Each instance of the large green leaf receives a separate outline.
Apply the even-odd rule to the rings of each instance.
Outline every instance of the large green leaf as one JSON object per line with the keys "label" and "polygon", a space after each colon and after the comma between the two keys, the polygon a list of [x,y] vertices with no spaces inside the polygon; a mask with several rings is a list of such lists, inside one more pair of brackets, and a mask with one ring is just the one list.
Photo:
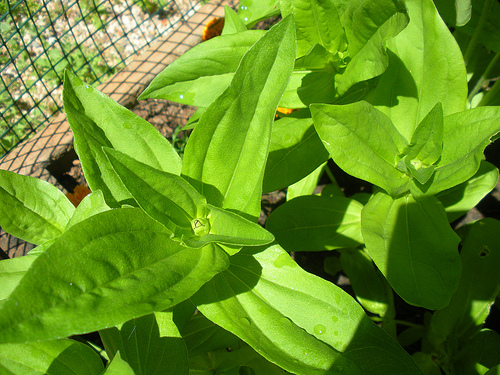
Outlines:
{"label": "large green leaf", "polygon": [[360,203],[352,199],[340,197],[328,198],[309,195],[295,198],[278,207],[269,217],[266,223],[266,228],[275,235],[277,242],[288,251],[312,251],[331,250],[341,248],[357,247],[364,242],[361,233],[361,211],[363,207]]}
{"label": "large green leaf", "polygon": [[400,34],[386,42],[389,50],[389,67],[382,76],[375,90],[373,104],[388,115],[401,134],[407,139],[411,139],[414,131],[418,125],[428,113],[438,102],[442,103],[444,116],[464,110],[467,96],[467,87],[466,72],[461,52],[455,40],[437,12],[431,0],[405,0],[410,20],[409,24]]}
{"label": "large green leaf", "polygon": [[125,361],[130,365],[136,375],[158,374],[185,375],[189,374],[187,350],[183,341],[172,320],[172,312],[158,312],[138,318],[133,319],[119,326],[100,331],[100,336],[111,360],[118,354]]}
{"label": "large green leaf", "polygon": [[303,56],[318,43],[328,51],[332,53],[340,52],[346,50],[346,37],[342,26],[340,22],[340,18],[334,2],[330,0],[280,0],[281,15],[285,17],[290,14],[294,15],[295,24],[297,39],[297,57]]}
{"label": "large green leaf", "polygon": [[104,369],[102,361],[98,354],[89,346],[74,340],[63,339],[52,341],[21,344],[0,344],[0,371],[1,366],[15,374],[46,375],[44,374],[63,375],[71,374],[80,375],[96,375],[101,373]]}
{"label": "large green leaf", "polygon": [[156,311],[161,311],[186,299],[215,274],[226,268],[228,264],[227,255],[218,247],[211,245],[198,249],[187,248],[170,239],[170,232],[162,225],[151,219],[139,208],[122,208],[103,212],[73,226],[55,241],[52,245],[39,255],[0,310],[0,342],[17,342],[47,340],[103,329]]}
{"label": "large green leaf", "polygon": [[206,199],[215,206],[243,212],[250,217],[258,218],[260,211],[260,202],[265,164],[267,158],[271,132],[271,127],[279,100],[284,91],[293,67],[295,56],[295,40],[293,18],[287,17],[274,26],[245,54],[229,87],[205,112],[191,135],[185,149],[182,172]]}
{"label": "large green leaf", "polygon": [[181,166],[181,161],[173,147],[152,125],[129,110],[121,106],[113,100],[83,82],[66,70],[64,83],[63,96],[64,108],[74,136],[75,149],[79,156],[85,176],[91,190],[102,190],[106,201],[109,205],[116,206],[118,202],[129,199],[130,195],[114,172],[102,149],[103,146],[116,149],[150,166],[175,174],[180,174]]}
{"label": "large green leaf", "polygon": [[345,71],[335,77],[337,91],[341,96],[356,83],[376,77],[383,73],[388,67],[388,59],[384,44],[389,39],[400,33],[408,25],[408,18],[404,2],[400,0],[356,0],[349,3],[341,18],[341,22],[344,27],[348,42],[347,55],[349,59]]}
{"label": "large green leaf", "polygon": [[264,248],[245,248],[231,258],[231,265],[228,270],[218,275],[191,298],[204,315],[218,325],[240,337],[264,357],[290,372],[298,374],[337,374],[341,372],[348,374],[421,374],[405,351],[382,330],[370,321],[357,302],[335,285],[302,270],[281,247],[275,245]]}
{"label": "large green leaf", "polygon": [[315,104],[310,106],[316,130],[333,160],[346,172],[353,176],[370,182],[381,187],[391,195],[397,195],[409,190],[409,180],[408,176],[396,168],[401,153],[407,142],[398,132],[387,116],[366,102],[361,101],[345,105],[337,105]]}
{"label": "large green leaf", "polygon": [[434,197],[415,199],[410,195],[393,198],[381,192],[375,195],[363,209],[361,217],[361,227],[367,250],[370,256],[396,292],[408,303],[430,309],[438,309],[447,306],[460,281],[461,263],[458,250],[459,238],[450,227],[442,204]]}
{"label": "large green leaf", "polygon": [[329,155],[318,136],[313,126],[313,122],[311,118],[291,117],[286,117],[276,121],[273,125],[269,153],[264,176],[263,191],[264,193],[282,189],[300,180],[315,170],[316,168],[329,159]]}
{"label": "large green leaf", "polygon": [[0,170],[0,222],[0,226],[7,232],[19,238],[38,245],[61,235],[74,212],[75,208],[59,189],[45,181],[31,177],[20,175],[4,170]]}
{"label": "large green leaf", "polygon": [[432,195],[453,187],[469,179],[477,172],[484,157],[483,153],[485,148],[491,143],[491,138],[500,131],[500,107],[480,107],[446,116],[444,121],[443,147],[441,157],[436,166],[433,177],[424,185],[419,184],[413,180],[412,193]]}
{"label": "large green leaf", "polygon": [[490,308],[500,291],[500,247],[498,243],[498,233],[500,229],[500,221],[491,218],[487,218],[473,224],[468,231],[462,245],[460,256],[462,260],[462,274],[459,286],[448,305],[433,314],[430,326],[429,337],[434,346],[439,348],[447,340],[458,340],[463,343],[470,339],[480,329],[489,313]]}
{"label": "large green leaf", "polygon": [[153,98],[170,100],[186,104],[202,107],[207,107],[228,87],[243,56],[257,40],[266,33],[261,30],[249,30],[244,32],[226,35],[211,39],[196,46],[181,56],[156,76],[146,89],[139,97],[139,99]]}

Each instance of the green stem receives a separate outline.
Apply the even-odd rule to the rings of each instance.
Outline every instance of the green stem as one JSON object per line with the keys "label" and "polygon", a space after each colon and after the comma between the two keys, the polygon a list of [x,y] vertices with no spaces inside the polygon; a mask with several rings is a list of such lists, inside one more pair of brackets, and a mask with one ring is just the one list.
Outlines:
{"label": "green stem", "polygon": [[[402,325],[409,327],[423,329],[423,325],[421,325],[405,321],[395,319],[391,321],[395,323],[395,324]],[[379,322],[384,322],[385,320],[384,318],[373,316],[374,317],[370,317],[372,321]]]}
{"label": "green stem", "polygon": [[324,169],[327,175],[333,184],[336,184],[336,180],[327,164],[326,164]]}
{"label": "green stem", "polygon": [[484,4],[483,11],[480,18],[479,22],[469,43],[465,52],[464,57],[465,64],[467,65],[471,58],[478,43],[479,38],[485,26],[487,18],[490,14],[490,10],[494,0],[486,0]]}
{"label": "green stem", "polygon": [[488,76],[490,75],[491,71],[495,66],[500,58],[500,52],[499,52],[495,54],[495,55],[488,65],[488,66],[485,71],[477,82],[475,86],[471,91],[468,97],[468,100],[471,101],[474,96],[478,93],[486,80],[488,80]]}
{"label": "green stem", "polygon": [[493,85],[490,90],[487,91],[485,96],[482,99],[478,105],[479,106],[486,106],[491,100],[495,95],[497,95],[500,90],[500,83],[499,85],[500,79],[497,79],[497,80]]}

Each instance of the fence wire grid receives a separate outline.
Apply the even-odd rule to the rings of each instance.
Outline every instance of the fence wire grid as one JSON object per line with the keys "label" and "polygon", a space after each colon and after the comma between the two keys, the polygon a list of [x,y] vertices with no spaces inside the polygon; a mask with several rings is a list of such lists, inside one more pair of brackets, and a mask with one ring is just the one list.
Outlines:
{"label": "fence wire grid", "polygon": [[1,0],[0,8],[0,159],[17,145],[45,126],[62,108],[62,83],[64,70],[69,69],[89,84],[99,84],[123,67],[143,49],[150,46],[153,41],[193,14],[203,3],[199,0],[24,0],[19,1]]}

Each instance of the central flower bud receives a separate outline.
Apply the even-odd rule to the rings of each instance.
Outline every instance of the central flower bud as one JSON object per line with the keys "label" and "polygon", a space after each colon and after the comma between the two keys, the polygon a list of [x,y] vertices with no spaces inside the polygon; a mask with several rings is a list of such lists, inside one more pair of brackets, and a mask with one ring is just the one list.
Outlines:
{"label": "central flower bud", "polygon": [[200,236],[207,234],[210,232],[210,224],[207,218],[196,218],[191,221],[192,229],[195,235]]}

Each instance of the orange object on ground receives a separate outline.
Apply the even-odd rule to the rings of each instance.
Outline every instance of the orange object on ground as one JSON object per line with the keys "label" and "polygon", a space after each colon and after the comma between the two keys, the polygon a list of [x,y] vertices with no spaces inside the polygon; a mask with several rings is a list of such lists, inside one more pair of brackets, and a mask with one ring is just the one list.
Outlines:
{"label": "orange object on ground", "polygon": [[77,185],[74,190],[74,193],[67,193],[66,196],[75,207],[77,207],[83,199],[86,196],[91,193],[91,191],[87,186],[81,185]]}
{"label": "orange object on ground", "polygon": [[293,112],[294,110],[295,112],[295,109],[291,109],[287,108],[277,107],[277,112],[279,112],[283,114],[287,115]]}
{"label": "orange object on ground", "polygon": [[205,41],[217,36],[221,35],[223,27],[224,27],[224,18],[213,18],[213,19],[209,21],[207,25],[205,27],[202,33],[202,41]]}

